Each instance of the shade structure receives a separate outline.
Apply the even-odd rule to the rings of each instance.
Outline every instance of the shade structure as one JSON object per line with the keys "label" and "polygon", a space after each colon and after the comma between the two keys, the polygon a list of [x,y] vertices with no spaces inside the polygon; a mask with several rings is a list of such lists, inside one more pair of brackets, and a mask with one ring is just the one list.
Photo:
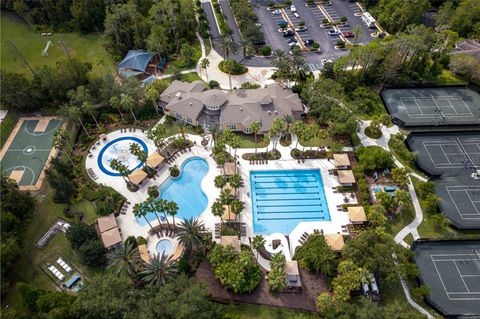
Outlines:
{"label": "shade structure", "polygon": [[137,168],[137,169],[132,172],[132,173],[128,175],[129,181],[136,185],[140,185],[148,175],[148,174],[141,169],[142,168]]}
{"label": "shade structure", "polygon": [[333,157],[333,162],[336,167],[349,167],[350,165],[350,161],[348,157],[348,154],[344,153],[342,154],[334,154]]}
{"label": "shade structure", "polygon": [[348,214],[349,218],[352,223],[363,223],[367,221],[367,219],[364,208],[363,206],[355,206],[351,207],[348,207]]}
{"label": "shade structure", "polygon": [[105,216],[104,216],[97,218],[97,222],[99,230],[102,233],[116,227],[118,227],[116,219],[113,213],[112,214]]}
{"label": "shade structure", "polygon": [[121,243],[122,243],[122,241],[120,233],[118,227],[116,227],[104,232],[101,233],[101,238],[105,248],[108,249]]}
{"label": "shade structure", "polygon": [[221,244],[223,247],[232,246],[235,250],[239,252],[240,250],[240,242],[238,236],[221,236]]}
{"label": "shade structure", "polygon": [[338,252],[342,250],[345,244],[344,241],[343,235],[339,234],[325,234],[325,240],[330,247],[333,251]]}
{"label": "shade structure", "polygon": [[230,176],[235,175],[236,173],[236,163],[234,162],[224,163],[224,171],[225,175]]}
{"label": "shade structure", "polygon": [[129,50],[125,57],[117,66],[118,69],[123,69],[132,70],[138,72],[145,72],[149,63],[152,59],[153,55],[145,50]]}
{"label": "shade structure", "polygon": [[341,170],[337,171],[340,184],[354,184],[355,182],[355,178],[353,172],[350,170]]}
{"label": "shade structure", "polygon": [[154,152],[147,158],[147,162],[146,162],[149,167],[156,168],[161,164],[163,163],[164,159],[164,157],[159,154],[155,152]]}

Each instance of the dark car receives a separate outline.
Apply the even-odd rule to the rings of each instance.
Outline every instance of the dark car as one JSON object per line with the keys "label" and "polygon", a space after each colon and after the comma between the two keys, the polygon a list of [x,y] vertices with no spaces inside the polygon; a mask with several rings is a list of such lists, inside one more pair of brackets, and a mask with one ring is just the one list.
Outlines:
{"label": "dark car", "polygon": [[304,45],[308,46],[313,45],[314,41],[315,40],[309,39],[308,39],[304,41]]}
{"label": "dark car", "polygon": [[294,36],[294,32],[291,30],[287,30],[283,32],[283,36],[286,37],[290,37]]}

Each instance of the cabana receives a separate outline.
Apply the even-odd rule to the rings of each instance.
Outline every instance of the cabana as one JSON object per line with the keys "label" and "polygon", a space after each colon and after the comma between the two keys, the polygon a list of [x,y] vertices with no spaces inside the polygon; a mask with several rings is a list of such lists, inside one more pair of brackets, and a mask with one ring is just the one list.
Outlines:
{"label": "cabana", "polygon": [[101,233],[101,238],[105,248],[109,250],[117,246],[122,243],[122,239],[118,227],[116,227],[104,232]]}
{"label": "cabana", "polygon": [[287,287],[300,287],[302,286],[299,272],[298,263],[295,259],[291,261],[286,261],[285,268]]}
{"label": "cabana", "polygon": [[150,255],[149,257],[147,246],[144,244],[140,244],[142,245],[138,245],[138,249],[140,254],[141,259],[145,262],[148,263],[150,262]]}
{"label": "cabana", "polygon": [[221,236],[221,245],[224,247],[231,246],[233,247],[235,251],[240,252],[241,248],[240,247],[240,242],[238,236]]}
{"label": "cabana", "polygon": [[97,218],[98,230],[99,228],[100,233],[102,233],[116,227],[118,227],[116,219],[114,215],[115,214],[109,214],[111,215],[104,216]]}
{"label": "cabana", "polygon": [[348,215],[351,223],[354,224],[363,224],[368,221],[367,220],[366,214],[363,206],[355,206],[351,207],[348,207]]}
{"label": "cabana", "polygon": [[227,162],[229,163],[225,163],[223,167],[224,169],[224,174],[227,176],[231,176],[236,174],[236,163],[234,162]]}
{"label": "cabana", "polygon": [[149,64],[153,57],[152,54],[144,50],[129,50],[125,57],[117,66],[118,71],[121,76],[127,78],[140,75],[146,72]]}
{"label": "cabana", "polygon": [[155,152],[154,151],[147,159],[146,164],[150,167],[156,169],[163,163],[164,159],[164,157],[159,154]]}
{"label": "cabana", "polygon": [[354,183],[355,185],[355,178],[353,172],[350,170],[341,170],[337,171],[340,184],[343,186],[353,186]]}
{"label": "cabana", "polygon": [[142,168],[138,168],[128,175],[128,179],[129,179],[131,183],[138,186],[142,184],[145,179],[147,178],[148,174],[141,169]]}
{"label": "cabana", "polygon": [[342,154],[333,154],[333,163],[337,169],[349,169],[351,164],[349,158],[348,159],[348,154],[344,153]]}
{"label": "cabana", "polygon": [[326,242],[334,252],[340,252],[343,248],[345,244],[344,241],[343,235],[339,234],[325,234],[324,236]]}

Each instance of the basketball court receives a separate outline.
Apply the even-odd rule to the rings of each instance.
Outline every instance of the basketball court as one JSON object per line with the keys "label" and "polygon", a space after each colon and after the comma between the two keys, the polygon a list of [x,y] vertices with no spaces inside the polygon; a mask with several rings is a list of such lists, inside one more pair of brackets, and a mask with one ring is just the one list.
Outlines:
{"label": "basketball court", "polygon": [[423,241],[415,242],[412,246],[415,256],[415,260],[420,270],[421,278],[422,282],[431,289],[431,295],[427,298],[431,304],[446,316],[455,316],[480,315],[480,241],[476,240],[466,241]]}
{"label": "basketball court", "polygon": [[21,190],[37,190],[42,186],[44,175],[44,170],[48,165],[51,158],[56,155],[56,149],[52,148],[53,137],[57,129],[61,127],[63,123],[61,119],[53,117],[22,117],[19,120],[0,153],[0,164],[3,174],[17,182]]}
{"label": "basketball court", "polygon": [[392,117],[394,123],[404,127],[425,126],[471,125],[480,124],[480,95],[472,90],[466,88],[456,87],[440,87],[436,88],[419,88],[397,89],[386,89],[381,92],[382,99]]}

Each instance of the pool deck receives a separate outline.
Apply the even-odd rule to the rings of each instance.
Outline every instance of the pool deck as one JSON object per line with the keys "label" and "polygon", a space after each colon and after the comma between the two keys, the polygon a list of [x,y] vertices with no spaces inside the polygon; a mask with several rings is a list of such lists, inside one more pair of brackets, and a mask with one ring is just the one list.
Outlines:
{"label": "pool deck", "polygon": [[[277,149],[282,153],[282,158],[262,165],[251,165],[248,160],[241,159],[242,154],[254,152],[254,149],[237,149],[239,175],[243,177],[244,187],[239,189],[239,197],[245,204],[245,209],[241,216],[241,221],[246,223],[247,229],[247,237],[242,237],[242,243],[249,244],[248,238],[255,236],[253,229],[253,219],[250,191],[250,171],[275,170],[285,170],[320,169],[323,185],[331,219],[330,221],[300,222],[288,236],[290,241],[290,252],[293,256],[296,247],[300,245],[299,240],[304,232],[313,233],[315,229],[322,230],[326,234],[342,233],[342,226],[350,223],[347,212],[338,211],[337,206],[344,204],[345,193],[334,193],[333,188],[340,185],[337,176],[329,175],[328,170],[334,169],[334,164],[327,159],[311,159],[301,163],[292,158],[290,154],[295,145],[295,138],[291,146],[283,147],[278,142]],[[169,177],[168,165],[164,165],[159,168],[157,176],[143,184],[138,191],[133,193],[128,190],[122,177],[109,176],[103,173],[97,165],[97,158],[102,147],[110,141],[119,137],[132,136],[140,138],[147,144],[150,155],[155,149],[154,145],[141,130],[137,129],[136,132],[129,132],[123,133],[116,131],[107,135],[107,140],[97,144],[95,149],[91,150],[92,156],[86,159],[86,169],[91,168],[98,177],[95,182],[111,187],[121,194],[131,203],[125,215],[118,215],[117,220],[123,239],[129,236],[141,236],[148,238],[149,225],[140,226],[132,212],[134,204],[146,200],[148,196],[147,191],[149,186],[158,186]],[[208,206],[200,217],[207,228],[213,232],[215,224],[221,222],[220,218],[211,215],[211,206],[221,192],[214,185],[214,177],[223,173],[211,156],[211,144],[207,148],[201,147],[201,136],[195,135],[188,135],[189,139],[197,143],[191,151],[181,154],[173,163],[180,167],[185,160],[195,156],[205,159],[209,165],[209,171],[202,181],[201,186],[208,199]],[[355,204],[358,200],[349,197],[349,204]],[[154,226],[159,223],[156,219],[149,222]],[[266,148],[257,148],[258,152],[266,151]],[[235,150],[227,148],[233,155]],[[269,150],[273,149],[270,143]],[[169,217],[170,223],[173,218]]]}

